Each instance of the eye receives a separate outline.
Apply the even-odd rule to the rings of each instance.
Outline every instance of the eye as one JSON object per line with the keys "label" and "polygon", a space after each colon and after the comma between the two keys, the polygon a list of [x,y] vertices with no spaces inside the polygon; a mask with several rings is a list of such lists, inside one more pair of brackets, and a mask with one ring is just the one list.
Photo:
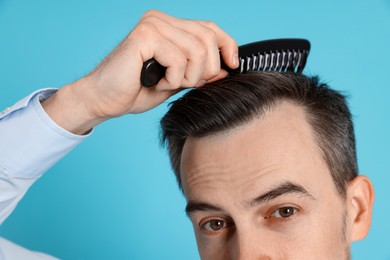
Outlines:
{"label": "eye", "polygon": [[220,219],[214,219],[209,221],[208,221],[202,224],[201,223],[201,227],[207,231],[212,232],[217,232],[227,227],[227,222]]}
{"label": "eye", "polygon": [[298,210],[297,208],[291,207],[283,207],[275,210],[271,213],[270,217],[281,218],[288,218],[294,215]]}

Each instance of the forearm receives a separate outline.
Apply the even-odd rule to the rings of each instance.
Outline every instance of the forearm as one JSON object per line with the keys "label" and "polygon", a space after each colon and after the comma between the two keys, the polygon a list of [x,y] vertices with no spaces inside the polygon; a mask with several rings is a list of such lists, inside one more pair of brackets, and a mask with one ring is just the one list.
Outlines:
{"label": "forearm", "polygon": [[34,181],[40,177],[43,173],[64,156],[81,142],[87,136],[80,136],[69,132],[57,125],[45,112],[40,103],[40,97],[45,99],[45,94],[52,93],[53,90],[35,94],[31,97],[25,99],[13,106],[4,114],[0,116],[0,223],[7,217]]}

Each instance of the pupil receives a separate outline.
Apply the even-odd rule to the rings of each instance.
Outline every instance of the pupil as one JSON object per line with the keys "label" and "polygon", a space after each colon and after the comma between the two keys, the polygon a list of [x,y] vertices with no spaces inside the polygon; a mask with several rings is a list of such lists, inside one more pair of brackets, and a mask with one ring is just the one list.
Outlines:
{"label": "pupil", "polygon": [[280,215],[283,217],[287,217],[291,216],[294,212],[294,209],[291,207],[286,207],[281,209],[280,210]]}
{"label": "pupil", "polygon": [[219,220],[214,220],[216,221],[212,221],[210,224],[210,227],[214,230],[218,230],[222,228],[223,226],[223,222]]}

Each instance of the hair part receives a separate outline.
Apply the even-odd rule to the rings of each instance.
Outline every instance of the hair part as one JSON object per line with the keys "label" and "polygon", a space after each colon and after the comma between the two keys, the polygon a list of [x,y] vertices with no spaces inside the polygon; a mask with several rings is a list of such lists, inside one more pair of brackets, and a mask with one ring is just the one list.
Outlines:
{"label": "hair part", "polygon": [[170,108],[161,121],[161,142],[168,148],[171,164],[177,179],[180,188],[182,189],[180,173],[180,166],[182,150],[186,140],[189,136],[200,137],[207,136],[246,124],[270,111],[282,101],[289,101],[303,108],[307,119],[313,130],[315,139],[324,160],[329,168],[336,187],[341,196],[345,198],[348,182],[357,176],[358,169],[357,164],[354,131],[351,115],[344,95],[334,90],[330,89],[328,85],[320,82],[318,77],[311,77],[289,73],[267,72],[255,72],[246,74],[232,76],[192,90],[170,104]]}

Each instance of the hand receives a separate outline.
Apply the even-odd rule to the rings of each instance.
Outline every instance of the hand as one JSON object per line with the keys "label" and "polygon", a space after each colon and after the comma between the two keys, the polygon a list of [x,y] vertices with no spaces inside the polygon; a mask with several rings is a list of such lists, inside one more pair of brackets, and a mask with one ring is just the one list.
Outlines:
{"label": "hand", "polygon": [[[83,133],[100,123],[108,119],[130,113],[138,113],[146,111],[158,105],[183,88],[199,87],[208,82],[220,79],[226,76],[226,71],[220,69],[220,52],[226,64],[233,69],[238,67],[238,51],[236,42],[216,25],[210,22],[178,19],[158,11],[148,11],[141,19],[138,24],[128,36],[88,75],[76,82],[66,86],[57,92],[54,96],[43,103],[44,108],[57,123],[66,129],[75,133]],[[150,58],[155,58],[159,63],[167,68],[165,77],[154,87],[146,88],[140,85],[140,75],[143,63]],[[64,115],[69,112],[68,116]]]}

